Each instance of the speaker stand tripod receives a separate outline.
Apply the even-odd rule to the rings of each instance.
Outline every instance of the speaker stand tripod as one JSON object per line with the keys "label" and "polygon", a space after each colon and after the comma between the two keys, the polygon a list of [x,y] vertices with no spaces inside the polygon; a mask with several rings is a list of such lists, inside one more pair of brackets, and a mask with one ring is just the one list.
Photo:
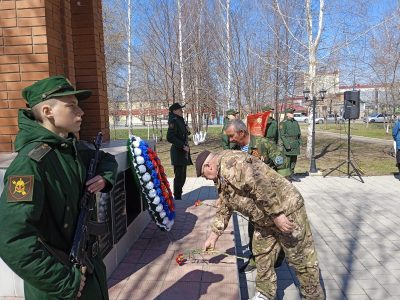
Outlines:
{"label": "speaker stand tripod", "polygon": [[[349,179],[352,176],[353,172],[357,175],[362,183],[364,183],[364,182],[361,176],[360,172],[355,166],[351,160],[350,155],[350,149],[351,141],[350,143],[351,138],[350,131],[350,119],[348,119],[348,130],[347,149],[347,159],[335,167],[322,177],[325,177],[332,173],[333,171],[338,170],[339,172],[339,169],[342,165],[347,164],[347,173]],[[351,173],[350,171],[350,167],[352,168]]]}

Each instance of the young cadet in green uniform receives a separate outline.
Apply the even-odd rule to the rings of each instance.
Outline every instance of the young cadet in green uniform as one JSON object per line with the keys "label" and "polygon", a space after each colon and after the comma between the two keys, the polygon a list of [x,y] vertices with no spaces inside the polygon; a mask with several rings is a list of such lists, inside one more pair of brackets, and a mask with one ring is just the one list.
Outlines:
{"label": "young cadet in green uniform", "polygon": [[233,109],[231,109],[226,111],[226,117],[224,118],[224,122],[222,132],[222,136],[221,143],[224,150],[230,150],[228,149],[235,150],[239,150],[240,148],[236,143],[230,142],[228,137],[225,133],[226,125],[227,127],[228,122],[235,119],[239,119],[239,112]]}
{"label": "young cadet in green uniform", "polygon": [[[89,258],[94,265],[94,272],[90,274],[62,260],[61,256],[68,258],[71,248],[79,212],[80,199],[85,185],[92,194],[99,191],[106,192],[112,188],[117,167],[117,163],[112,155],[101,152],[96,176],[85,183],[86,167],[94,153],[86,144],[77,140],[74,134],[80,131],[83,113],[78,104],[78,100],[82,100],[90,96],[92,92],[84,90],[77,91],[64,76],[54,76],[39,81],[23,90],[22,94],[31,109],[20,109],[19,114],[19,132],[16,138],[15,145],[18,154],[7,170],[4,181],[4,190],[0,199],[0,227],[2,231],[0,238],[0,256],[11,269],[24,280],[25,300],[77,299],[108,299],[108,293],[105,266],[100,257],[89,254]],[[63,255],[55,256],[57,251]]]}
{"label": "young cadet in green uniform", "polygon": [[271,142],[277,144],[278,138],[278,128],[277,121],[273,118],[272,113],[274,109],[270,106],[264,106],[262,109],[263,112],[271,111],[271,113],[267,121],[267,129],[265,135],[266,138]]}
{"label": "young cadet in green uniform", "polygon": [[169,108],[169,116],[168,123],[169,127],[167,133],[167,140],[172,144],[170,149],[171,163],[173,165],[175,178],[174,179],[174,196],[175,200],[182,200],[182,190],[186,180],[186,171],[188,165],[192,165],[192,161],[190,155],[190,150],[188,140],[188,136],[191,134],[183,118],[183,112],[182,108],[186,105],[181,106],[179,103],[173,103]]}
{"label": "young cadet in green uniform", "polygon": [[300,180],[294,176],[294,171],[297,160],[297,156],[300,154],[301,136],[301,131],[298,122],[294,118],[293,114],[295,110],[292,108],[285,109],[286,117],[280,124],[280,137],[283,143],[285,155],[289,158],[290,162],[291,175],[290,177],[291,181],[299,182]]}
{"label": "young cadet in green uniform", "polygon": [[[250,135],[246,126],[242,120],[232,120],[227,124],[226,133],[230,141],[235,142],[240,147],[242,151],[249,153],[258,158],[277,172],[284,177],[290,176],[289,160],[285,156],[276,144],[271,142],[265,138],[252,136]],[[245,264],[239,271],[245,272],[249,272],[255,269],[255,265],[254,256],[251,254],[247,264]],[[249,250],[252,253],[252,243],[254,231],[254,227],[248,222]],[[275,267],[279,267],[284,259],[284,254],[281,250]]]}

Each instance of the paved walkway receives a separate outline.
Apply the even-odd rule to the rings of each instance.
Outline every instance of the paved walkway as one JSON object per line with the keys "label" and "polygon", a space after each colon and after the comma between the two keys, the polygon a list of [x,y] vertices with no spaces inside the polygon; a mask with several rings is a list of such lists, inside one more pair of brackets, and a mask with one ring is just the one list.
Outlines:
{"label": "paved walkway", "polygon": [[[385,139],[368,137],[353,135],[352,133],[351,137],[351,141],[364,142],[376,144],[380,145],[384,145],[393,146],[393,140],[391,139]],[[340,138],[344,140],[347,140],[347,128],[341,133],[332,132],[321,130],[316,131],[316,135],[319,136],[330,137],[335,138]],[[305,132],[304,136],[307,136],[306,131],[305,129],[302,133]],[[391,132],[390,130],[389,135],[391,138]]]}
{"label": "paved walkway", "polygon": [[[400,233],[398,229],[400,222],[400,205],[397,199],[400,194],[400,181],[393,176],[364,177],[364,184],[353,178],[346,178],[313,176],[304,178],[296,185],[304,197],[315,240],[321,267],[321,280],[328,299],[346,300],[375,299],[400,299]],[[182,230],[180,235],[174,234],[177,241],[172,244],[150,224],[131,252],[133,256],[126,258],[131,264],[122,263],[109,282],[111,299],[238,299],[248,299],[254,295],[254,280],[256,273],[238,275],[236,267],[232,260],[219,257],[208,264],[202,263],[190,263],[181,267],[177,266],[173,257],[183,249],[193,249],[201,246],[209,230],[208,225],[212,218],[214,208],[201,206],[194,209],[191,205],[198,199],[209,199],[209,204],[216,197],[215,190],[202,179],[190,178],[185,186],[187,192],[183,201],[177,204],[177,218],[173,232]],[[237,254],[246,253],[248,239],[246,221],[237,215],[217,245],[218,250],[232,252],[232,228],[236,231],[235,238]],[[285,264],[278,269],[278,299],[293,300],[300,299],[293,271]],[[147,258],[146,252],[138,252],[138,248],[143,248],[148,242],[158,249]],[[149,286],[147,280],[153,281]],[[240,259],[237,264],[244,263]],[[238,292],[240,286],[240,297]]]}
{"label": "paved walkway", "polygon": [[[314,176],[305,178],[296,185],[304,197],[309,218],[311,223],[321,268],[321,281],[326,292],[326,299],[331,300],[357,300],[372,299],[377,300],[400,299],[400,233],[399,229],[400,221],[400,181],[393,176],[363,177],[365,184],[354,179],[331,177]],[[292,270],[286,264],[277,269],[278,279],[278,299],[296,300],[300,299],[296,286],[297,282]],[[256,270],[251,274],[247,274],[247,281],[243,280],[244,275],[240,275],[242,288],[245,284],[250,297],[254,294],[254,281]],[[247,241],[245,221],[239,221],[244,243]],[[246,296],[242,292],[242,300]]]}
{"label": "paved walkway", "polygon": [[[389,300],[400,299],[400,200],[400,181],[393,176],[364,177],[364,184],[353,178],[311,176],[302,179],[296,186],[304,196],[321,266],[321,280],[328,300]],[[193,207],[193,203],[200,199],[212,204],[216,198],[216,192],[210,182],[197,178],[189,178],[185,188],[184,200],[177,203],[177,217],[173,229],[169,235],[156,229],[151,222],[109,280],[110,299],[132,299],[139,300],[158,299],[175,300],[208,299],[228,300],[247,299],[253,296],[255,272],[245,275],[237,273],[237,265],[243,263],[232,258],[218,255],[205,263],[200,260],[179,266],[175,262],[175,256],[185,250],[200,248],[204,243],[215,208],[208,206]],[[239,215],[232,219],[228,228],[217,244],[219,250],[235,254],[234,243],[238,254],[245,253],[247,248],[246,223]],[[300,300],[293,271],[285,264],[278,269],[278,299],[291,300]]]}
{"label": "paved walkway", "polygon": [[[122,299],[147,300],[151,299],[164,300],[185,300],[208,299],[235,300],[240,298],[239,283],[236,260],[234,256],[217,255],[206,257],[196,256],[196,261],[188,261],[184,266],[179,266],[175,260],[178,254],[183,253],[187,255],[188,250],[201,249],[210,231],[209,225],[215,212],[215,208],[208,205],[194,206],[195,200],[201,200],[210,205],[214,203],[217,196],[213,183],[200,178],[189,178],[184,188],[183,201],[176,201],[176,220],[170,233],[160,232],[153,223],[149,224],[140,237],[134,244],[128,255],[109,279],[109,287],[110,299]],[[235,254],[233,222],[232,221],[218,242],[218,249],[223,253]]]}

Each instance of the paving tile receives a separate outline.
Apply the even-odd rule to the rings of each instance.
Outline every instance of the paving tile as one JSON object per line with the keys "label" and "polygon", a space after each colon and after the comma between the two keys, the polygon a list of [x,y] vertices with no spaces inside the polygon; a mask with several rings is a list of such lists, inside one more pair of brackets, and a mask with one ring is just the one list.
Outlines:
{"label": "paving tile", "polygon": [[357,283],[364,289],[380,289],[384,288],[382,286],[377,280],[373,279],[366,279],[364,280],[357,280]]}
{"label": "paving tile", "polygon": [[130,277],[135,271],[135,264],[131,263],[122,263],[124,262],[120,263],[117,269],[111,274],[110,279],[117,280],[123,280]]}
{"label": "paving tile", "polygon": [[108,280],[107,285],[108,283],[108,288],[109,296],[110,300],[118,299],[118,297],[121,292],[125,286],[127,282],[127,279],[120,280],[116,280],[112,279],[110,280]]}
{"label": "paving tile", "polygon": [[162,282],[156,281],[128,281],[124,288],[122,290],[117,299],[118,300],[141,300],[156,299],[160,293]]}
{"label": "paving tile", "polygon": [[201,284],[200,291],[200,295],[199,300],[235,300],[239,299],[239,290],[238,290],[236,285],[234,284],[218,283],[208,283],[202,282]]}
{"label": "paving tile", "polygon": [[324,289],[334,290],[336,289],[340,289],[339,285],[337,283],[334,279],[323,279],[321,283],[321,285],[322,285]]}
{"label": "paving tile", "polygon": [[[400,299],[398,290],[400,278],[400,234],[390,228],[400,223],[400,203],[396,200],[400,191],[400,186],[392,176],[364,177],[365,185],[351,178],[325,177],[312,176],[303,178],[301,182],[294,185],[301,191],[304,198],[315,241],[317,252],[321,267],[321,275],[328,300],[363,299],[389,300]],[[152,222],[148,226],[109,281],[111,299],[172,299],[176,300],[199,299],[238,299],[240,290],[241,299],[248,299],[254,295],[256,271],[248,274],[237,274],[236,261],[241,264],[244,259],[222,259],[218,256],[207,264],[188,264],[181,267],[174,263],[175,251],[183,251],[189,249],[201,248],[210,231],[209,224],[212,220],[216,209],[205,206],[193,208],[194,201],[200,199],[208,203],[215,203],[216,193],[212,183],[201,178],[188,178],[184,188],[184,200],[176,203],[177,218],[173,229],[170,234],[174,237],[174,243],[169,243],[168,237],[158,230]],[[247,221],[234,214],[227,229],[216,245],[220,250],[234,252],[232,246],[236,243],[236,252],[246,256],[248,239],[247,232]],[[286,267],[277,270],[280,286],[285,287],[278,290],[278,299],[297,300],[299,296],[293,281],[295,277],[293,271]],[[145,292],[139,292],[140,282],[148,282],[142,285]],[[137,263],[137,257],[145,259],[146,263]],[[143,256],[144,250],[148,251],[147,259]],[[391,211],[384,210],[383,207],[392,207]],[[382,200],[378,203],[374,200],[378,197]]]}
{"label": "paving tile", "polygon": [[140,249],[135,249],[131,248],[126,255],[123,260],[124,263],[138,263],[140,262],[140,258],[142,255],[144,250]]}
{"label": "paving tile", "polygon": [[281,300],[279,299],[286,300],[301,300],[300,294],[298,290],[297,289],[291,290],[285,289],[287,290],[279,290],[278,288],[277,292],[276,299]]}
{"label": "paving tile", "polygon": [[229,267],[215,266],[208,265],[203,267],[203,271],[202,282],[213,282],[222,281],[222,280],[226,283],[237,283],[238,281],[237,267],[236,266],[232,267]]}
{"label": "paving tile", "polygon": [[400,296],[400,286],[397,284],[384,284],[382,285],[384,288],[390,295],[395,296]]}
{"label": "paving tile", "polygon": [[168,265],[173,261],[173,257],[175,253],[173,250],[164,250],[164,248],[155,249],[149,248],[145,250],[144,250],[140,259],[137,263],[148,264],[146,263]]}
{"label": "paving tile", "polygon": [[151,240],[152,239],[139,238],[133,245],[131,248],[131,250],[142,250],[146,249],[148,244]]}
{"label": "paving tile", "polygon": [[165,278],[165,281],[187,281],[200,282],[202,278],[203,270],[203,266],[201,265],[187,265],[179,266],[177,263],[175,266],[171,266],[169,269],[167,274]]}
{"label": "paving tile", "polygon": [[144,280],[145,281],[152,281],[156,280],[159,281],[163,281],[165,278],[167,274],[169,269],[163,265],[161,264],[134,264],[130,266],[130,270],[131,274],[128,280],[131,282]]}
{"label": "paving tile", "polygon": [[370,300],[369,296],[366,294],[364,295],[346,295],[347,300]]}
{"label": "paving tile", "polygon": [[376,276],[376,281],[380,283],[381,284],[396,284],[400,286],[400,280],[393,276],[394,275],[388,274],[390,275],[380,275]]}
{"label": "paving tile", "polygon": [[154,298],[154,300],[163,300],[180,299],[195,300],[199,299],[200,295],[200,290],[201,286],[200,282],[189,282],[179,281],[175,282],[165,281],[163,284],[157,297]]}
{"label": "paving tile", "polygon": [[383,300],[390,299],[393,297],[384,289],[365,289],[366,294],[370,297],[371,300]]}
{"label": "paving tile", "polygon": [[325,295],[327,300],[342,300],[346,299],[342,291],[343,290],[338,289],[334,289],[330,290],[326,289],[325,291]]}

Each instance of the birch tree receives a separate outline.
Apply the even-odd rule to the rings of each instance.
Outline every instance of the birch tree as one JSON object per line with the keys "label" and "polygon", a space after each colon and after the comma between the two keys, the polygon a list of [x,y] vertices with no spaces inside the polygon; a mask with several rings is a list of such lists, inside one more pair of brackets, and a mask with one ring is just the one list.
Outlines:
{"label": "birch tree", "polygon": [[180,84],[182,100],[183,103],[186,103],[184,79],[184,64],[183,60],[182,39],[182,18],[181,9],[182,9],[180,0],[177,0],[178,20],[178,39],[179,55],[180,75]]}
{"label": "birch tree", "polygon": [[226,45],[227,73],[227,96],[226,94],[227,102],[227,108],[230,109],[231,107],[231,47],[230,40],[231,42],[230,27],[230,0],[226,0]]}
{"label": "birch tree", "polygon": [[131,49],[132,42],[131,31],[131,0],[128,0],[127,5],[127,21],[126,25],[127,29],[127,44],[128,42],[127,51],[127,67],[128,71],[126,85],[126,105],[127,109],[129,112],[127,116],[127,119],[129,116],[129,136],[133,135],[132,134],[132,124],[133,126],[132,119],[132,113],[131,92],[131,74],[132,70]]}
{"label": "birch tree", "polygon": [[[325,6],[324,0],[319,0],[319,6],[318,21],[317,25],[318,27],[316,35],[314,34],[313,25],[313,16],[311,8],[311,0],[305,0],[305,8],[306,26],[308,41],[308,78],[309,82],[310,98],[317,96],[317,92],[315,88],[316,84],[315,83],[317,67],[317,53],[321,38],[323,30],[324,22],[324,12]],[[306,154],[307,158],[311,158],[312,148],[312,131],[313,125],[311,121],[308,127],[307,142],[307,150]],[[313,119],[312,109],[309,118]]]}

